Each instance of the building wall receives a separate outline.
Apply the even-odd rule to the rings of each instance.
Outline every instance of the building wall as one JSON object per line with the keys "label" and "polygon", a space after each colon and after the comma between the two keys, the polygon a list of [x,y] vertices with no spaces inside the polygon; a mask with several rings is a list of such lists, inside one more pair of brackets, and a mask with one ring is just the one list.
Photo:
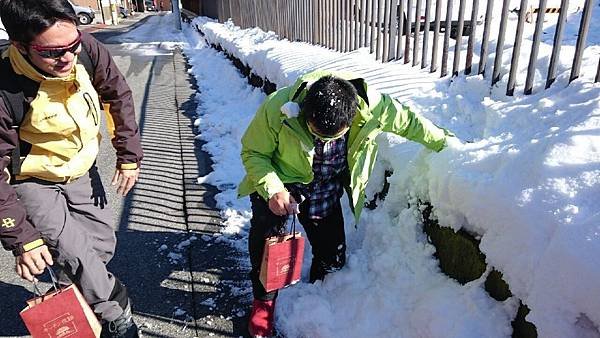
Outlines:
{"label": "building wall", "polygon": [[95,10],[99,10],[98,3],[98,1],[96,0],[72,0],[74,4],[81,6],[90,7],[94,9]]}

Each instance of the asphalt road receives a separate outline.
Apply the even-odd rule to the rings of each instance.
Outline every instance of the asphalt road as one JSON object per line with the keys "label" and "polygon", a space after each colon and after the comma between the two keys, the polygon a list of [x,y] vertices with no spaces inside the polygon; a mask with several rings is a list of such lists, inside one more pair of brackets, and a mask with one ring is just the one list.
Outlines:
{"label": "asphalt road", "polygon": [[[114,172],[115,154],[108,137],[104,137],[98,163],[109,204],[112,209],[118,240],[116,255],[108,267],[127,285],[133,304],[134,316],[145,337],[239,337],[247,335],[245,327],[250,299],[247,273],[239,262],[245,258],[217,239],[220,223],[218,211],[214,207],[215,187],[196,184],[196,178],[210,172],[210,158],[200,150],[200,144],[195,138],[193,123],[196,108],[194,80],[188,75],[184,56],[178,51],[167,51],[151,55],[142,55],[116,42],[119,34],[145,22],[144,16],[124,21],[121,26],[102,28],[88,27],[99,40],[106,42],[133,92],[145,155],[139,182],[126,198],[119,197],[109,183]],[[0,293],[2,300],[0,307],[0,337],[20,337],[28,335],[17,313],[23,309],[25,300],[31,297],[31,285],[19,280],[14,273],[14,259],[10,253],[0,250]]]}

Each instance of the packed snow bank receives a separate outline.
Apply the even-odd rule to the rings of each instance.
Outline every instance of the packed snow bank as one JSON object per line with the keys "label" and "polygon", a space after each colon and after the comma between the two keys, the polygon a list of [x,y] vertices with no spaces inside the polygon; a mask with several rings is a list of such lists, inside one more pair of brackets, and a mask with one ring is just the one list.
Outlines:
{"label": "packed snow bank", "polygon": [[[364,49],[344,54],[307,44],[278,40],[274,34],[255,29],[242,30],[230,23],[220,24],[199,17],[192,23],[202,30],[209,42],[218,44],[249,66],[256,74],[282,86],[291,84],[298,75],[317,68],[352,70],[363,75],[371,85],[398,98],[437,123],[454,131],[466,143],[453,142],[442,153],[433,153],[393,135],[384,134],[379,137],[380,155],[369,190],[370,197],[381,188],[384,170],[393,169],[389,196],[373,211],[365,211],[357,228],[348,223],[349,257],[347,267],[317,284],[301,284],[280,293],[277,326],[289,337],[449,337],[505,337],[511,334],[510,322],[517,306],[516,297],[499,304],[488,297],[481,287],[484,277],[463,287],[441,274],[432,256],[433,248],[422,233],[417,199],[431,201],[439,223],[457,230],[462,228],[479,235],[488,264],[502,271],[514,294],[532,309],[527,319],[536,324],[540,337],[599,337],[600,313],[600,266],[594,263],[600,252],[600,85],[592,83],[600,51],[600,30],[591,28],[583,62],[582,77],[567,86],[574,46],[564,45],[557,81],[550,90],[542,91],[545,74],[537,73],[535,95],[504,96],[507,75],[491,90],[489,78],[474,76],[438,80],[435,75],[398,64],[378,64]],[[247,200],[236,201],[234,185],[240,182],[240,161],[228,159],[239,155],[239,146],[232,146],[232,153],[226,155],[224,143],[237,142],[258,104],[258,95],[242,87],[243,79],[235,78],[235,85],[205,85],[218,89],[208,94],[200,94],[201,124],[214,114],[226,112],[235,117],[230,121],[213,122],[201,129],[222,172],[205,180],[226,188],[219,200],[231,232],[246,233],[249,211]],[[214,72],[213,81],[236,77],[219,62],[218,69],[197,71],[203,74]],[[543,65],[551,50],[549,45],[541,45],[539,65]],[[519,83],[524,83],[526,62],[521,62]],[[569,27],[578,23],[577,14],[569,19]],[[226,110],[211,105],[220,103],[226,106]],[[213,52],[198,51],[204,56]]]}

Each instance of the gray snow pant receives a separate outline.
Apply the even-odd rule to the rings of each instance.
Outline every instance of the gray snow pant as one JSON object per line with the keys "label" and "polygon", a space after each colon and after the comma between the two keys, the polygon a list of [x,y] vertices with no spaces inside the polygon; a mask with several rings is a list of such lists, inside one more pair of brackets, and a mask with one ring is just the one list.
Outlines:
{"label": "gray snow pant", "polygon": [[111,225],[112,215],[110,209],[106,207],[106,198],[102,184],[96,168],[92,168],[89,173],[69,183],[56,183],[33,179],[13,183],[16,192],[27,213],[27,218],[41,234],[52,253],[55,264],[59,269],[59,278],[63,283],[66,278],[77,285],[88,303],[102,320],[113,321],[123,313],[123,305],[114,299],[113,289],[121,289],[120,282],[108,271],[106,265],[113,256],[116,244],[115,232]]}

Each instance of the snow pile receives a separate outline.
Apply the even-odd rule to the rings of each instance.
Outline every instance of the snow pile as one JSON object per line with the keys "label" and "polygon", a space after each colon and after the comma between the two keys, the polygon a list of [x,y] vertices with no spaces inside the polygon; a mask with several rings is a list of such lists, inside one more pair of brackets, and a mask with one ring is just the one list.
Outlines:
{"label": "snow pile", "polygon": [[[600,255],[600,85],[592,83],[600,51],[600,31],[597,20],[591,27],[580,79],[566,86],[574,48],[570,34],[579,21],[579,13],[570,17],[556,82],[550,90],[543,91],[545,66],[552,46],[542,45],[533,96],[521,95],[527,61],[521,61],[515,97],[504,96],[508,76],[505,71],[499,85],[491,89],[489,77],[473,76],[433,81],[437,76],[395,63],[381,65],[363,50],[342,54],[307,44],[276,40],[276,35],[255,29],[242,30],[229,23],[223,25],[201,18],[195,20],[211,43],[218,43],[260,75],[281,86],[291,84],[297,75],[317,68],[350,69],[363,75],[371,85],[398,98],[435,122],[452,130],[466,143],[453,143],[441,153],[433,153],[393,135],[384,134],[379,137],[380,155],[369,190],[371,196],[381,188],[384,170],[392,169],[390,193],[375,211],[365,211],[357,228],[347,223],[348,264],[343,270],[329,276],[323,283],[297,285],[280,293],[277,326],[287,337],[484,337],[508,337],[512,331],[510,324],[519,298],[532,309],[527,319],[536,324],[540,337],[598,337],[600,321],[600,268],[594,259]],[[246,234],[250,214],[248,199],[236,200],[235,186],[244,174],[239,157],[239,139],[264,95],[246,85],[245,80],[219,53],[198,45],[187,50],[200,86],[199,127],[215,162],[214,171],[203,181],[217,185],[224,191],[218,199],[228,226],[226,233]],[[462,287],[439,272],[433,251],[422,232],[418,199],[431,201],[440,224],[477,233],[488,264],[502,271],[515,297],[501,303],[493,300],[481,289],[485,276]],[[530,49],[525,42],[521,60],[527,60]],[[512,49],[505,50],[505,63],[509,62]],[[196,33],[189,28],[186,36],[196,39]],[[595,7],[594,19],[600,14]],[[245,251],[245,243],[237,244]]]}

